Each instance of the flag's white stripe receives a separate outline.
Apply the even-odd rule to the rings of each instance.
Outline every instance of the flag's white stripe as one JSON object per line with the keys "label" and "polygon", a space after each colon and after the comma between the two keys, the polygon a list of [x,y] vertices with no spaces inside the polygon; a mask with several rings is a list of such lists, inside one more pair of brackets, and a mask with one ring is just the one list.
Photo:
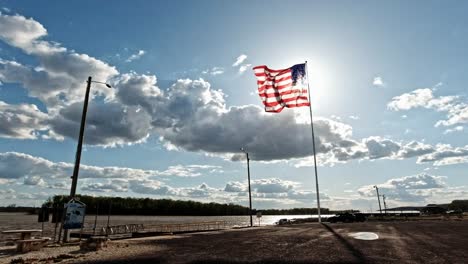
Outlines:
{"label": "flag's white stripe", "polygon": [[309,101],[305,99],[297,99],[299,100],[285,102],[286,105],[292,105],[297,104],[308,103]]}
{"label": "flag's white stripe", "polygon": [[271,85],[275,84],[275,86],[281,86],[285,85],[292,84],[292,80],[290,79],[287,80],[279,82],[267,81],[260,85],[259,84],[259,89],[263,88],[265,86]]}
{"label": "flag's white stripe", "polygon": [[261,97],[262,101],[265,102],[270,103],[288,99],[295,98],[302,96],[306,97],[307,94],[303,93],[294,93],[296,94],[281,95],[283,96],[273,97]]}
{"label": "flag's white stripe", "polygon": [[289,92],[293,90],[303,90],[306,94],[307,92],[307,88],[302,87],[302,88],[299,86],[289,86],[291,87],[286,87],[278,90],[278,89],[273,88],[269,88],[264,90],[258,93],[261,95],[264,94],[273,94],[278,93],[283,94],[287,92]]}
{"label": "flag's white stripe", "polygon": [[279,109],[285,107],[281,105],[277,105],[275,106],[266,106],[265,109],[267,111],[277,111]]}
{"label": "flag's white stripe", "polygon": [[[255,70],[256,75],[257,74],[261,74],[264,73],[265,75],[269,77],[280,78],[284,77],[288,75],[291,75],[291,71],[279,72],[272,72],[260,70]],[[257,78],[261,77],[265,77],[263,76],[256,76]]]}
{"label": "flag's white stripe", "polygon": [[265,91],[267,92],[261,92],[257,93],[261,96],[268,97],[270,96],[271,97],[274,95],[279,95],[283,96],[291,94],[299,94],[297,93],[303,94],[307,94],[307,89],[295,89],[287,88],[280,91],[276,91],[276,90],[272,88],[267,90]]}
{"label": "flag's white stripe", "polygon": [[254,73],[256,74],[261,73],[265,73],[265,69],[260,68],[258,69],[254,69]]}

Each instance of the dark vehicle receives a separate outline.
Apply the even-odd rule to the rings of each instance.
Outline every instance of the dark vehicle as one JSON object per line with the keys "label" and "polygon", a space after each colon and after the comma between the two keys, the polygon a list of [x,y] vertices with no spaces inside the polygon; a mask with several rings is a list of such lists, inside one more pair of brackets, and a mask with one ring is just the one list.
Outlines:
{"label": "dark vehicle", "polygon": [[275,224],[280,225],[290,224],[290,221],[288,219],[284,218],[285,219],[279,219],[279,221],[275,222]]}
{"label": "dark vehicle", "polygon": [[364,214],[360,213],[356,213],[354,214],[355,218],[355,221],[358,222],[363,222],[367,220],[367,216]]}
{"label": "dark vehicle", "polygon": [[343,222],[343,223],[362,222],[366,221],[366,216],[360,213],[353,214],[346,212],[347,213],[339,214],[338,214],[332,217],[328,218],[328,221],[331,223]]}

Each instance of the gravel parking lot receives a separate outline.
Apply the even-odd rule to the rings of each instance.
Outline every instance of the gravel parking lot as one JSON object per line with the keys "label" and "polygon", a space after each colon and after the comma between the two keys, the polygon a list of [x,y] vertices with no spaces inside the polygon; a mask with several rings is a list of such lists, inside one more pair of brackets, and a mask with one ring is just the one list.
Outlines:
{"label": "gravel parking lot", "polygon": [[[68,263],[468,263],[468,221],[422,221],[400,222],[371,222],[344,224],[322,224],[315,223],[251,228],[214,232],[113,241],[106,249],[98,252],[80,252],[77,246],[57,249],[53,251],[48,248],[39,253],[28,253],[21,258],[36,258],[36,262],[41,263],[41,258],[53,261],[53,254],[66,254],[62,261]],[[377,235],[379,239],[371,240],[356,239],[352,235],[358,232],[370,232]],[[3,261],[10,261],[14,256],[3,258]],[[39,258],[37,254],[43,254]]]}

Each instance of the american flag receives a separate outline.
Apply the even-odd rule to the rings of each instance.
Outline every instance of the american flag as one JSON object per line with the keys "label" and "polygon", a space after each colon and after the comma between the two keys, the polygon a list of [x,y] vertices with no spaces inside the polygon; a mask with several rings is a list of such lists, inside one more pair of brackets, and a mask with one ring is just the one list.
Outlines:
{"label": "american flag", "polygon": [[307,81],[305,68],[306,64],[297,64],[289,68],[278,70],[269,69],[266,65],[257,66],[253,68],[256,78],[257,76],[258,92],[261,98],[265,107],[265,112],[281,112],[285,106],[289,108],[293,107],[308,106],[310,105],[307,95]]}

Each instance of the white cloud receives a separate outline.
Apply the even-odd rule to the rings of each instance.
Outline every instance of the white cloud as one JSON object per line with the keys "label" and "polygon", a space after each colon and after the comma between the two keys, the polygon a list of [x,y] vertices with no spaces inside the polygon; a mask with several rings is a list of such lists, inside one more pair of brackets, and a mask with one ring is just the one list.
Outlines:
{"label": "white cloud", "polygon": [[330,118],[338,121],[341,121],[341,117],[340,116],[332,115],[331,114]]}
{"label": "white cloud", "polygon": [[[270,202],[274,200],[277,204],[281,201],[288,205],[299,204],[302,206],[316,200],[316,193],[311,191],[303,190],[298,189],[300,185],[298,182],[289,181],[276,178],[265,178],[251,181],[251,186],[252,196],[256,203],[261,203],[259,204]],[[224,192],[229,193],[236,193],[243,196],[248,192],[248,187],[247,182],[231,182],[233,181],[227,183],[224,189]],[[320,199],[326,201],[331,199],[326,193],[320,193]]]}
{"label": "white cloud", "polygon": [[31,185],[36,186],[34,185],[43,186],[46,184],[44,180],[39,176],[28,176],[24,178],[24,184],[27,185]]}
{"label": "white cloud", "polygon": [[408,143],[403,145],[402,144],[398,153],[398,157],[403,158],[408,158],[417,157],[431,153],[435,151],[434,147],[430,145],[415,141],[412,141]]}
{"label": "white cloud", "polygon": [[383,77],[377,76],[375,78],[374,76],[373,83],[374,86],[383,87],[385,86],[385,84],[382,78]]}
{"label": "white cloud", "polygon": [[458,164],[468,163],[468,156],[463,156],[461,157],[450,157],[435,161],[434,164],[434,166],[442,166]]}
{"label": "white cloud", "polygon": [[[377,185],[379,189],[379,193],[385,195],[388,199],[405,202],[423,202],[430,194],[427,190],[441,189],[446,187],[445,178],[447,177],[430,175],[426,173],[421,173],[421,174],[391,179],[381,184]],[[376,195],[374,185],[369,185],[359,188],[358,192],[361,196],[370,197],[375,197]]]}
{"label": "white cloud", "polygon": [[361,118],[358,116],[354,115],[350,115],[349,118],[353,120],[358,120]]}
{"label": "white cloud", "polygon": [[[39,111],[34,105],[1,105],[5,127],[0,125],[0,136],[16,138],[50,138],[61,140],[65,137],[76,138],[82,107],[82,95],[86,77],[92,73],[100,81],[111,80],[114,89],[108,89],[99,85],[93,85],[93,99],[100,95],[101,99],[90,102],[87,120],[85,143],[103,146],[123,145],[144,142],[151,135],[157,135],[163,145],[172,150],[185,150],[223,157],[231,156],[233,161],[239,157],[239,146],[250,149],[251,159],[266,161],[294,159],[305,159],[297,161],[307,165],[312,153],[311,142],[309,124],[298,119],[294,111],[285,111],[280,115],[272,115],[264,112],[259,106],[253,105],[227,107],[223,90],[213,88],[209,82],[203,80],[179,79],[166,89],[159,89],[156,76],[133,73],[119,74],[115,68],[90,56],[70,51],[55,42],[43,40],[47,35],[46,29],[39,22],[18,15],[10,16],[0,14],[0,39],[37,58],[38,66],[26,66],[14,61],[0,60],[0,81],[22,84],[32,97],[36,97],[46,105],[47,113]],[[357,159],[405,158],[410,156],[427,155],[432,151],[429,147],[411,154],[409,150],[402,152],[403,143],[379,137],[371,137],[360,140],[352,138],[352,127],[345,123],[318,117],[315,126],[317,138],[317,152],[322,165]],[[454,101],[454,97],[433,98],[431,89],[396,98],[388,105],[393,110],[406,109],[427,104],[443,111]],[[240,55],[238,66],[244,66],[247,55]],[[418,161],[431,160],[435,162],[441,159],[426,157]],[[28,121],[8,123],[13,118]],[[197,174],[189,171],[187,175]],[[420,147],[415,145],[406,148]]]}
{"label": "white cloud", "polygon": [[[0,14],[0,39],[12,46],[21,49],[26,53],[35,57],[39,64],[34,67],[25,66],[15,61],[10,61],[0,60],[0,80],[5,83],[10,82],[21,83],[28,91],[30,96],[38,98],[45,103],[49,111],[61,105],[82,101],[82,95],[86,80],[88,76],[93,76],[96,80],[105,81],[118,74],[116,69],[101,61],[84,54],[79,54],[73,51],[69,51],[56,42],[41,40],[47,36],[47,30],[38,22],[33,19],[28,19],[20,15],[8,15]],[[96,85],[93,89],[92,97],[98,95],[111,96],[112,90]]]}
{"label": "white cloud", "polygon": [[212,67],[214,68],[208,69],[202,72],[202,74],[206,74],[214,76],[219,75],[224,73],[224,68],[220,67]]}
{"label": "white cloud", "polygon": [[[431,175],[426,173],[422,173],[420,174],[391,179],[383,183],[377,185],[379,189],[379,193],[386,196],[388,206],[393,207],[409,205],[418,205],[420,206],[433,203],[449,203],[453,200],[458,199],[464,199],[467,197],[468,193],[466,186],[451,187],[446,184],[447,177]],[[357,191],[362,199],[368,199],[374,206],[374,210],[377,208],[376,193],[374,185],[366,185],[368,186],[363,186]],[[352,199],[360,199],[356,197]]]}
{"label": "white cloud", "polygon": [[114,180],[103,183],[98,182],[88,183],[84,184],[82,188],[80,189],[86,191],[99,192],[107,192],[111,191],[116,192],[126,192],[129,190],[129,186],[128,181],[124,180],[114,179]]}
{"label": "white cloud", "polygon": [[248,187],[246,183],[237,182],[229,181],[226,185],[224,189],[225,192],[246,192],[248,191]]}
{"label": "white cloud", "polygon": [[244,64],[240,66],[239,69],[239,73],[242,74],[248,69],[251,67],[251,64]]}
{"label": "white cloud", "polygon": [[148,194],[153,195],[166,196],[175,195],[176,193],[173,189],[168,186],[163,185],[161,182],[154,180],[149,180],[145,179],[143,180],[139,179],[141,180],[136,180],[130,181],[130,188],[133,192],[141,194]]}
{"label": "white cloud", "polygon": [[48,116],[39,110],[35,104],[28,104],[10,105],[0,100],[0,137],[24,139],[36,139],[38,135],[37,131],[46,130],[48,129],[47,120],[48,122]]}
{"label": "white cloud", "polygon": [[429,107],[429,104],[433,98],[432,90],[428,88],[418,89],[411,92],[403,94],[399,96],[393,97],[391,102],[386,106],[390,109],[396,111],[407,110],[418,107]]}
{"label": "white cloud", "polygon": [[[0,154],[0,179],[16,179],[25,178],[24,182],[28,184],[35,182],[39,182],[43,179],[68,179],[72,173],[74,164],[62,162],[54,162],[41,158],[22,153],[14,152],[5,152]],[[102,179],[107,178],[118,179],[120,178],[129,180],[134,179],[146,179],[152,177],[170,176],[189,177],[200,176],[204,174],[212,173],[212,170],[221,167],[208,165],[188,165],[185,167],[182,165],[172,166],[163,171],[153,170],[147,170],[119,167],[104,167],[92,166],[80,164],[80,178],[87,179],[85,178]]]}
{"label": "white cloud", "polygon": [[256,180],[252,181],[251,186],[256,192],[263,193],[285,193],[290,191],[294,189],[298,184],[298,183],[290,181],[287,181],[276,178],[270,178],[268,179],[264,179]]}
{"label": "white cloud", "polygon": [[180,191],[185,194],[184,195],[192,198],[197,197],[201,197],[199,198],[206,197],[210,197],[214,195],[214,193],[219,192],[219,190],[215,188],[213,188],[209,186],[205,183],[203,183],[198,186],[193,188],[184,188]]}
{"label": "white cloud", "polygon": [[247,55],[243,54],[241,54],[232,65],[234,67],[240,66],[247,58]]}
{"label": "white cloud", "polygon": [[433,89],[427,88],[419,89],[394,97],[387,105],[388,108],[395,111],[408,110],[415,108],[421,108],[432,109],[441,112],[447,112],[447,120],[439,120],[435,125],[436,127],[441,126],[449,126],[468,123],[468,104],[462,102],[460,97],[456,96],[443,96],[435,97],[433,93]]}
{"label": "white cloud", "polygon": [[131,62],[135,60],[140,59],[145,53],[146,55],[146,51],[142,50],[139,50],[137,53],[133,54],[126,59],[126,62]]}
{"label": "white cloud", "polygon": [[219,166],[205,165],[173,165],[175,166],[170,166],[167,170],[163,171],[160,172],[159,175],[164,176],[190,177],[195,177],[200,176],[204,174],[215,172],[218,170],[216,169],[221,169],[221,167]]}
{"label": "white cloud", "polygon": [[232,66],[234,67],[238,67],[238,70],[239,74],[242,74],[253,65],[251,64],[245,63],[246,59],[247,59],[247,55],[243,54],[239,56],[233,64]]}
{"label": "white cloud", "polygon": [[457,126],[452,129],[446,129],[444,132],[444,134],[447,134],[455,132],[460,132],[464,130],[464,127],[462,126]]}
{"label": "white cloud", "polygon": [[380,137],[370,137],[366,139],[365,138],[364,142],[368,150],[369,158],[372,159],[387,158],[391,158],[395,156],[398,152],[399,151],[401,146],[397,143],[391,140],[382,138]]}
{"label": "white cloud", "polygon": [[[87,144],[107,146],[126,145],[143,142],[148,138],[151,130],[151,118],[149,114],[143,111],[139,113],[138,107],[132,106],[125,106],[116,102],[101,104],[96,103],[88,105],[88,111],[86,123],[85,138],[85,143]],[[76,103],[64,108],[62,108],[57,116],[50,120],[50,126],[54,133],[71,138],[76,138],[80,125],[80,118],[83,107],[81,103]]]}
{"label": "white cloud", "polygon": [[445,165],[454,164],[454,161],[458,161],[457,163],[463,162],[467,160],[463,157],[468,157],[468,145],[464,147],[457,147],[455,148],[448,144],[437,144],[434,148],[435,150],[428,154],[419,157],[417,161],[418,163],[433,162],[435,166],[440,165]]}
{"label": "white cloud", "polygon": [[[156,77],[151,75],[139,75],[133,72],[115,77],[113,82],[114,90],[108,94],[103,103],[92,101],[89,106],[86,131],[85,143],[106,146],[122,145],[143,142],[152,133],[159,134],[165,146],[192,151],[201,151],[221,155],[237,153],[239,146],[246,146],[257,151],[252,153],[252,157],[261,160],[285,159],[293,157],[303,157],[311,154],[311,149],[301,147],[309,142],[308,124],[297,124],[294,117],[285,113],[275,116],[265,114],[259,106],[226,107],[223,91],[212,89],[210,84],[202,79],[196,80],[179,80],[165,91],[158,89]],[[19,16],[2,16],[2,19],[14,25],[18,34],[9,31],[0,36],[4,40],[40,58],[40,72],[15,62],[2,62],[4,68],[0,68],[1,81],[20,82],[30,91],[30,95],[38,98],[45,103],[49,112],[48,132],[44,137],[62,140],[64,136],[74,138],[79,127],[79,117],[81,113],[81,95],[72,96],[69,90],[78,91],[80,85],[64,85],[71,80],[80,80],[82,86],[86,75],[85,68],[101,69],[102,81],[118,73],[115,69],[102,62],[88,56],[69,52],[64,47],[56,51],[57,45],[37,39],[47,35],[45,28],[36,21]],[[321,135],[317,143],[319,152],[327,152],[336,144],[355,144],[349,140],[351,129],[348,125],[328,120],[318,120],[316,126]],[[35,41],[41,41],[51,47],[46,53],[38,53]],[[289,136],[291,131],[297,135],[292,143]],[[247,58],[239,55],[239,66]],[[278,138],[275,144],[271,144],[270,138]],[[20,35],[25,35],[26,40],[21,40]],[[239,133],[238,127],[246,128]],[[273,128],[265,131],[264,126]],[[72,87],[63,90],[58,87]],[[36,132],[27,130],[28,134]],[[52,89],[43,87],[57,87]]]}

